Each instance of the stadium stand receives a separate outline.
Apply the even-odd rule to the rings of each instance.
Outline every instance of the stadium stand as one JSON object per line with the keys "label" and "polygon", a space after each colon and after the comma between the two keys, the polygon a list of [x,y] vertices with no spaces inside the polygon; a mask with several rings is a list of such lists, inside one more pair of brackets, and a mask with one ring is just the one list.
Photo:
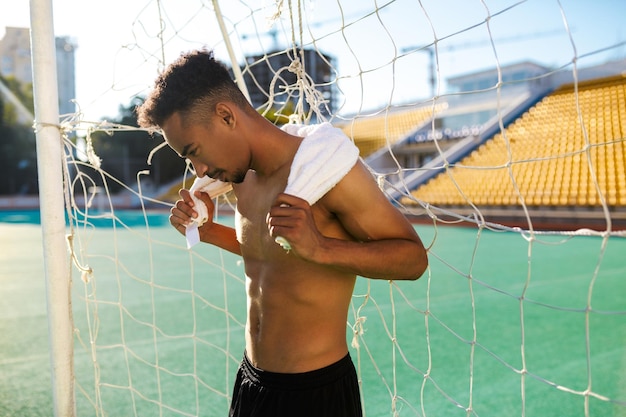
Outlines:
{"label": "stadium stand", "polygon": [[[416,199],[438,206],[467,206],[471,203],[480,207],[508,207],[512,212],[523,204],[531,208],[542,208],[549,217],[550,209],[563,208],[570,210],[569,220],[585,222],[601,209],[603,201],[622,219],[626,205],[626,134],[626,76],[620,75],[573,84],[568,84],[547,95],[501,132],[479,146],[470,154],[411,193]],[[560,211],[553,214],[560,216],[564,213]]]}
{"label": "stadium stand", "polygon": [[353,139],[360,152],[360,156],[364,158],[370,156],[378,150],[394,144],[424,126],[438,112],[446,105],[435,106],[426,106],[408,109],[402,109],[392,112],[385,112],[380,114],[368,115],[359,115],[350,120],[337,123],[336,124],[347,136]]}

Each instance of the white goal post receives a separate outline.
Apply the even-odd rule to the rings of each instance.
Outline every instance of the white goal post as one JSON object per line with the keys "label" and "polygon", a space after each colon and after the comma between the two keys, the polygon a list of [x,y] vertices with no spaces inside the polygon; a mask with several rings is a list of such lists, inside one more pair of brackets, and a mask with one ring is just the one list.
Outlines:
{"label": "white goal post", "polygon": [[52,16],[52,0],[32,0],[30,9],[31,13],[31,34],[33,81],[33,92],[35,104],[35,124],[37,151],[41,224],[46,287],[52,382],[55,416],[75,416],[75,411],[73,359],[74,330],[72,317],[70,261],[66,244],[64,175],[64,146],[60,132],[55,47],[55,39]]}

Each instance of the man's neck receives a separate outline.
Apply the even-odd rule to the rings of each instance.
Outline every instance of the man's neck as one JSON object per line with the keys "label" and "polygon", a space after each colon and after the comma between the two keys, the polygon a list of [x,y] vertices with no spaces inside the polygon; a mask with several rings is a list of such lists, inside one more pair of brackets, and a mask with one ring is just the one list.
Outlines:
{"label": "man's neck", "polygon": [[251,168],[256,171],[257,175],[261,177],[268,177],[273,175],[287,165],[291,166],[295,155],[303,138],[291,135],[271,125],[266,127],[258,132],[257,140],[253,145],[252,159]]}

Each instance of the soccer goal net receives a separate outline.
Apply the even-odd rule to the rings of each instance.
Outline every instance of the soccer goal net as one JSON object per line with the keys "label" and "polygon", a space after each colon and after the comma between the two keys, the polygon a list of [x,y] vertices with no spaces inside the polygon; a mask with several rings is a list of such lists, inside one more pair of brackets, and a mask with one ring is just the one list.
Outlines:
{"label": "soccer goal net", "polygon": [[[152,0],[125,4],[123,14],[133,16],[127,27],[109,22],[128,37],[115,56],[101,57],[111,68],[112,80],[93,101],[77,102],[77,113],[62,116],[59,124],[37,118],[37,130],[57,126],[63,141],[63,197],[70,262],[73,352],[69,361],[53,359],[53,366],[70,368],[77,416],[226,416],[234,377],[243,353],[246,306],[244,270],[240,258],[207,245],[187,249],[184,238],[168,225],[167,215],[180,187],[189,187],[194,177],[184,164],[166,163],[172,155],[158,134],[151,137],[137,128],[131,108],[148,93],[155,75],[182,52],[206,46],[233,69],[233,76],[257,110],[277,124],[331,122],[354,141],[377,183],[395,205],[413,221],[429,252],[430,268],[418,282],[357,281],[345,332],[359,375],[365,416],[626,416],[626,315],[625,294],[626,156],[626,79],[624,75],[624,43],[613,35],[619,27],[607,28],[598,10],[617,8],[615,2],[511,1],[359,1],[303,0],[251,1]],[[114,122],[85,117],[93,107],[114,96],[129,111]],[[236,199],[231,194],[218,200],[218,221],[232,225]],[[604,43],[587,43],[587,26],[607,36]],[[149,149],[139,161],[133,148]]]}

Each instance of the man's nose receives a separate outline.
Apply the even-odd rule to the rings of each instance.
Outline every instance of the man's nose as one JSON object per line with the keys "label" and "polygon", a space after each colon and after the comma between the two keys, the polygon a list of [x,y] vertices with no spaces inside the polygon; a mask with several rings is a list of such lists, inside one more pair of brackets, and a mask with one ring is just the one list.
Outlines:
{"label": "man's nose", "polygon": [[208,170],[208,166],[195,159],[188,158],[189,163],[190,162],[197,177],[201,177],[205,176]]}

